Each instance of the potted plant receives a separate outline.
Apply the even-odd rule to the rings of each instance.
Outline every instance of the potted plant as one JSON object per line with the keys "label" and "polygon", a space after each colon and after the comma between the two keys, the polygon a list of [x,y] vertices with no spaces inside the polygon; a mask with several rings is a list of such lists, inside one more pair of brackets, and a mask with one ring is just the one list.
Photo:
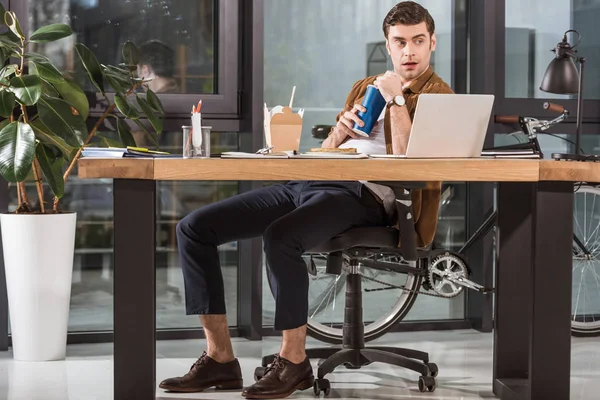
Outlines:
{"label": "potted plant", "polygon": [[[76,44],[75,49],[91,83],[101,94],[107,105],[104,112],[89,130],[86,122],[90,109],[90,104],[81,86],[57,69],[46,56],[27,51],[31,43],[46,43],[73,35],[71,28],[64,24],[51,24],[36,30],[28,38],[24,36],[14,12],[4,10],[0,4],[1,19],[8,28],[6,33],[0,34],[0,56],[3,66],[0,70],[0,116],[5,119],[0,122],[0,173],[4,179],[17,185],[18,205],[15,211],[0,215],[8,294],[14,358],[18,360],[57,360],[65,357],[76,222],[76,213],[62,211],[59,204],[69,176],[81,155],[82,149],[92,141],[110,120],[115,129],[117,140],[103,139],[105,143],[112,145],[135,146],[135,142],[125,119],[130,119],[154,138],[138,119],[144,114],[158,134],[162,131],[162,120],[156,115],[164,112],[157,96],[149,89],[143,97],[136,90],[147,82],[133,76],[139,56],[135,45],[129,42],[124,45],[122,51],[125,62],[116,66],[100,64],[92,51],[82,44]],[[34,181],[37,194],[37,207],[28,197],[25,184],[29,181]],[[44,204],[44,180],[53,194],[52,204]],[[116,92],[114,96],[105,95],[107,84]]]}

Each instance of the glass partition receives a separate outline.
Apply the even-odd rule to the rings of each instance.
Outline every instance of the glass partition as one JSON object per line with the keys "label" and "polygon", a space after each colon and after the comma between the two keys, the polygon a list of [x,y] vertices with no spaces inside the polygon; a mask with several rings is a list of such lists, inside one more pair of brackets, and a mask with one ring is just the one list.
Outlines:
{"label": "glass partition", "polygon": [[[398,0],[371,0],[367,3],[360,0],[308,0],[300,3],[287,0],[265,0],[264,61],[265,101],[268,107],[288,104],[293,86],[297,86],[293,109],[305,108],[300,149],[306,151],[313,147],[320,147],[324,138],[318,134],[321,125],[334,125],[336,116],[344,106],[346,98],[354,82],[365,77],[382,73],[392,68],[385,46],[385,40],[382,30],[382,21],[390,9],[397,4]],[[450,84],[456,60],[454,45],[453,1],[419,1],[432,14],[436,24],[437,49],[432,56],[432,65],[438,75]],[[465,216],[466,192],[464,184],[445,184],[436,243],[449,249],[459,249],[465,239]],[[406,319],[419,320],[444,319],[464,318],[464,300],[462,295],[449,300],[430,297],[420,295]],[[273,325],[274,305],[266,274],[263,270],[263,325]],[[380,310],[368,301],[373,295],[364,297],[365,320],[379,317]],[[340,312],[334,314],[332,323],[343,322],[343,297],[339,297]],[[380,301],[391,303],[397,291],[380,292]]]}
{"label": "glass partition", "polygon": [[[69,325],[69,332],[108,331],[113,330],[113,188],[111,179],[79,180],[75,169],[67,183],[61,205],[62,210],[77,212],[77,221]],[[237,194],[239,184],[235,181],[217,182],[167,181],[157,183],[156,273],[157,277],[157,329],[200,327],[198,318],[185,315],[183,282],[176,242],[175,231],[177,222],[188,213],[204,205]],[[220,246],[219,251],[223,271],[229,324],[233,326],[237,325],[237,283],[238,255],[237,242]],[[238,151],[238,133],[213,132],[211,138],[211,148],[226,151]],[[180,131],[162,133],[161,143],[165,149],[181,148],[182,135]],[[17,195],[16,186],[9,184],[9,211],[17,207]],[[34,183],[27,183],[27,191],[31,200],[37,199]],[[46,185],[47,202],[51,201],[49,189]]]}
{"label": "glass partition", "polygon": [[[73,47],[75,43],[83,43],[93,51],[101,63],[115,65],[122,62],[121,45],[130,40],[139,47],[141,59],[137,72],[140,77],[151,79],[150,88],[157,93],[216,93],[215,80],[216,9],[214,0],[52,0],[29,0],[29,22],[32,31],[46,24],[60,22],[69,24],[75,32],[72,36],[57,42],[32,44],[32,50],[47,55],[59,69],[75,70],[81,77],[85,73],[78,62]],[[90,84],[86,89],[93,90]]]}
{"label": "glass partition", "polygon": [[[555,55],[550,51],[562,40],[564,32],[570,29],[577,29],[582,36],[581,42],[577,48],[579,56],[587,58],[584,86],[584,96],[588,99],[600,99],[600,39],[597,34],[597,22],[600,17],[600,2],[587,0],[532,0],[528,1],[506,0],[506,98],[569,98],[565,96],[552,94],[541,91],[539,87],[547,67]],[[576,45],[577,38],[569,33],[568,40],[571,45]]]}

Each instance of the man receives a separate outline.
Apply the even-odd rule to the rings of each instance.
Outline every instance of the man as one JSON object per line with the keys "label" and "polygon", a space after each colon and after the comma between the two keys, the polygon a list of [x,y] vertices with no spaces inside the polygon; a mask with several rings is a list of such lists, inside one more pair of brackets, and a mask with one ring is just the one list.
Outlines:
{"label": "man", "polygon": [[142,44],[139,48],[140,54],[140,60],[137,67],[137,73],[138,77],[148,80],[148,88],[156,93],[178,93],[178,86],[174,77],[175,59],[173,50],[165,44],[157,40],[152,40]]}
{"label": "man", "polygon": [[[216,247],[223,243],[262,235],[271,287],[276,303],[274,327],[283,331],[282,347],[275,360],[262,379],[244,390],[242,396],[249,398],[285,398],[297,390],[309,389],[313,382],[313,371],[305,352],[306,327],[308,308],[308,277],[306,266],[301,257],[304,252],[355,226],[379,226],[393,223],[388,205],[390,188],[365,182],[294,182],[283,185],[275,185],[245,193],[199,209],[186,216],[176,227],[186,293],[186,309],[188,314],[199,314],[207,339],[207,350],[183,377],[167,379],[160,384],[160,388],[181,392],[200,391],[210,387],[233,389],[242,387],[242,376],[238,361],[234,358],[225,313],[222,276]],[[322,147],[354,146],[364,149],[374,148],[374,142],[383,143],[386,153],[405,153],[418,94],[423,92],[448,93],[453,92],[429,67],[431,53],[435,48],[434,21],[426,10],[416,3],[407,1],[397,4],[385,18],[383,26],[388,51],[394,64],[394,72],[356,82],[348,98],[346,107]],[[351,129],[353,122],[363,123],[357,116],[368,83],[374,83],[389,104],[373,135],[365,139],[357,136]],[[439,203],[439,183],[430,189],[417,192],[415,215],[419,243],[432,242],[437,214],[425,215],[428,207],[436,211]]]}

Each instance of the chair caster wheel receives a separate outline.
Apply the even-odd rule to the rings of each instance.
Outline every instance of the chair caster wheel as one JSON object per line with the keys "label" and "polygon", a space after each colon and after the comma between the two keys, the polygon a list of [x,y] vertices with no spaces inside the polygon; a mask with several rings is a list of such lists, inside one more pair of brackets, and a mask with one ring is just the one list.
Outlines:
{"label": "chair caster wheel", "polygon": [[254,372],[254,378],[255,382],[259,381],[263,377],[265,373],[266,367],[257,367]]}
{"label": "chair caster wheel", "polygon": [[357,370],[361,368],[361,366],[355,366],[350,363],[345,363],[343,364],[346,369],[353,370]]}
{"label": "chair caster wheel", "polygon": [[420,392],[434,392],[436,388],[435,378],[434,378],[430,376],[422,376],[420,377],[419,378],[418,385]]}
{"label": "chair caster wheel", "polygon": [[426,364],[430,371],[430,376],[435,378],[436,377],[437,377],[439,370],[438,371],[438,366],[434,363],[428,363]]}
{"label": "chair caster wheel", "polygon": [[322,378],[320,379],[315,379],[313,387],[314,392],[315,396],[319,396],[322,391],[326,397],[330,394],[330,384],[329,380]]}

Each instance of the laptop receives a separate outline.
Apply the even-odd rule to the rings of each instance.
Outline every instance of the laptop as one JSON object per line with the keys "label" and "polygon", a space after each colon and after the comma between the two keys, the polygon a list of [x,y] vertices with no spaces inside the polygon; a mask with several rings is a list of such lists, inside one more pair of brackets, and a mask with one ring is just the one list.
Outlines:
{"label": "laptop", "polygon": [[473,158],[480,157],[482,152],[493,105],[494,95],[456,94],[420,94],[418,99],[407,149],[406,155],[368,155],[374,158]]}

